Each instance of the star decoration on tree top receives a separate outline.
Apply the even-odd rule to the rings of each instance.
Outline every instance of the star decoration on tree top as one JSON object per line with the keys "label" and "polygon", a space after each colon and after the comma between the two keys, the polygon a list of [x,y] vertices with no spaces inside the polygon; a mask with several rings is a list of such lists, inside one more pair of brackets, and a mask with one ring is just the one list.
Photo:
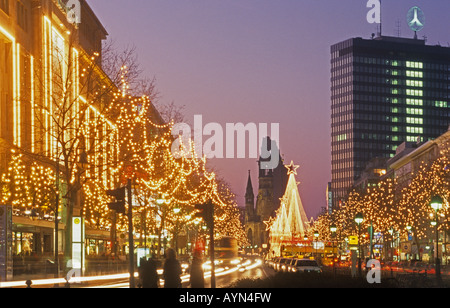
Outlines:
{"label": "star decoration on tree top", "polygon": [[285,166],[288,170],[288,175],[292,174],[297,175],[297,171],[296,170],[300,167],[299,165],[295,165],[293,161],[292,160],[290,165],[285,165]]}

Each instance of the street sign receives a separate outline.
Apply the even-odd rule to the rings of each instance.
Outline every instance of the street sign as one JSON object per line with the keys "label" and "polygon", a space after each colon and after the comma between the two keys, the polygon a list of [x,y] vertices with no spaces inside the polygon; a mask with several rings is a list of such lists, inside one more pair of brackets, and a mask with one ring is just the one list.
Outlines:
{"label": "street sign", "polygon": [[403,243],[402,246],[402,252],[405,253],[411,253],[411,243]]}
{"label": "street sign", "polygon": [[356,236],[349,236],[349,244],[352,245],[358,245],[358,237]]}

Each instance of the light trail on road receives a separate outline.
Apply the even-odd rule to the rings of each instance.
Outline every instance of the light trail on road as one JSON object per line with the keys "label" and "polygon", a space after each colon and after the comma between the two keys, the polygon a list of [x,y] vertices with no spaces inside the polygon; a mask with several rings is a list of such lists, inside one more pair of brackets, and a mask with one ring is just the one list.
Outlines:
{"label": "light trail on road", "polygon": [[[127,279],[129,279],[130,275],[129,273],[121,273],[123,274],[101,275],[97,276],[75,277],[70,278],[69,282],[73,287],[77,284],[92,282],[97,282]],[[248,260],[231,268],[218,267],[215,271],[215,276],[218,277],[228,275],[238,271],[243,271],[253,269],[262,265],[262,261],[258,259],[253,262]],[[63,278],[54,278],[52,279],[42,279],[32,280],[32,286],[38,286],[42,287],[47,286],[64,285],[68,282]],[[0,282],[0,288],[20,288],[26,287],[26,280],[21,281]],[[129,282],[124,282],[122,283],[117,283],[108,285],[96,286],[89,286],[85,288],[105,288],[105,286],[109,288],[129,288]],[[180,277],[183,283],[189,282],[190,276],[188,273]],[[205,278],[210,278],[212,273],[208,270],[204,275]],[[160,286],[164,286],[164,280],[160,280]],[[134,277],[138,278],[139,274],[136,272]],[[162,269],[157,272],[162,275]]]}
{"label": "light trail on road", "polygon": [[[231,268],[226,268],[220,267],[215,270],[215,277],[225,276],[231,274],[235,272],[240,271],[250,270],[259,267],[264,263],[258,259],[253,262],[253,263],[249,260],[243,263]],[[129,282],[125,282],[121,283],[107,286],[109,288],[129,288]],[[180,277],[183,284],[184,283],[189,282],[190,277],[189,273]],[[209,272],[205,272],[204,277],[205,279],[211,277],[211,271],[207,271]],[[93,286],[88,288],[104,288],[104,286]],[[164,280],[160,280],[160,286],[163,287],[164,285]]]}

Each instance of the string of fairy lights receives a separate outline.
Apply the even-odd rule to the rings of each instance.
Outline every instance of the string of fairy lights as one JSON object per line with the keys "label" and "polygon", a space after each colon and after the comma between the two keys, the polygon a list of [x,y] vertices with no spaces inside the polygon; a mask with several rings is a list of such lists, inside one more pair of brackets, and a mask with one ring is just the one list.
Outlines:
{"label": "string of fairy lights", "polygon": [[298,182],[296,181],[297,169],[300,167],[292,162],[290,163],[292,164],[284,166],[288,169],[288,180],[285,192],[281,199],[281,204],[274,217],[265,222],[267,229],[269,232],[271,251],[275,251],[275,255],[281,255],[283,245],[295,245],[304,240],[304,237],[308,234],[308,230],[310,227],[310,223],[307,218],[300,196],[298,188]]}
{"label": "string of fairy lights", "polygon": [[[243,243],[247,240],[239,219],[239,212],[233,195],[228,188],[220,187],[214,172],[208,171],[206,157],[196,157],[192,140],[189,145],[181,144],[179,149],[173,149],[174,138],[171,133],[173,122],[166,124],[158,124],[152,111],[152,104],[149,98],[145,96],[134,98],[123,92],[128,87],[122,87],[122,94],[115,96],[110,113],[115,115],[119,134],[119,141],[116,147],[120,157],[116,174],[127,174],[132,177],[137,191],[142,191],[143,205],[148,204],[150,210],[146,210],[147,219],[152,223],[158,225],[162,220],[167,221],[166,225],[176,226],[175,221],[190,224],[198,223],[194,217],[194,205],[208,202],[210,199],[215,205],[215,220],[217,227],[217,237],[226,236],[234,236]],[[158,199],[163,200],[164,209],[155,205]]]}
{"label": "string of fairy lights", "polygon": [[[126,67],[123,67],[122,84],[114,95],[111,103],[102,114],[94,109],[83,113],[84,119],[80,119],[84,126],[82,131],[85,135],[89,162],[91,166],[86,170],[82,184],[82,213],[86,222],[86,227],[103,230],[110,230],[113,226],[108,204],[111,200],[106,194],[106,190],[125,185],[127,178],[132,178],[135,198],[142,205],[134,208],[134,212],[142,216],[150,230],[159,228],[159,232],[175,233],[180,225],[200,225],[199,221],[194,216],[195,204],[206,203],[211,199],[215,206],[216,237],[234,236],[244,245],[246,241],[245,233],[241,225],[235,197],[226,185],[219,183],[214,172],[208,171],[206,157],[195,157],[193,142],[189,145],[181,145],[175,158],[172,151],[174,137],[170,134],[173,122],[160,124],[155,120],[154,107],[147,96],[137,97],[129,95],[129,87],[126,83]],[[29,162],[20,154],[13,151],[8,169],[1,177],[1,200],[3,204],[12,204],[15,209],[19,209],[25,214],[32,210],[40,217],[54,217],[55,197],[57,193],[55,167],[48,167],[35,161]],[[118,231],[126,232],[128,226],[125,215],[118,215],[116,226]],[[108,178],[95,178],[99,168],[109,168]],[[106,122],[109,131],[99,132],[98,126],[103,127]],[[63,178],[59,189],[64,189]],[[83,104],[90,104],[88,100],[83,100]],[[92,144],[98,148],[91,149]],[[97,140],[91,143],[90,138]],[[161,198],[162,204],[157,203]],[[100,165],[107,163],[106,167]]]}
{"label": "string of fairy lights", "polygon": [[54,171],[52,168],[46,167],[36,162],[31,162],[26,160],[23,155],[18,153],[12,149],[12,156],[7,171],[1,174],[1,182],[0,199],[2,204],[10,204],[15,208],[23,209],[24,212],[36,214],[40,213],[44,216],[48,216],[54,211],[54,207],[57,189]]}
{"label": "string of fairy lights", "polygon": [[[448,140],[439,145],[440,153],[437,159],[427,163],[423,162],[411,176],[409,180],[400,182],[390,178],[379,182],[377,186],[369,188],[364,191],[352,191],[345,202],[331,213],[326,213],[318,217],[311,228],[311,232],[319,232],[320,238],[326,241],[336,240],[343,241],[350,236],[357,234],[357,226],[354,219],[357,213],[362,213],[364,218],[360,228],[363,230],[362,243],[367,243],[370,238],[366,235],[369,225],[373,227],[374,232],[380,233],[386,238],[392,237],[393,232],[402,239],[407,240],[410,235],[417,241],[435,238],[435,220],[439,218],[438,232],[449,232],[450,222],[450,158],[449,151],[450,141]],[[434,209],[429,205],[433,196],[440,196],[443,200],[443,206],[437,215]],[[337,226],[338,232],[332,235],[329,228],[333,224]]]}

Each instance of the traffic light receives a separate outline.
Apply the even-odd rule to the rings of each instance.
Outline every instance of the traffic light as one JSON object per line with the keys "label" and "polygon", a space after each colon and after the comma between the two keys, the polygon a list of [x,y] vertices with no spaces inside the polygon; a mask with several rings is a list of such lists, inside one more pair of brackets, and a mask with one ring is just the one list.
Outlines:
{"label": "traffic light", "polygon": [[125,194],[126,188],[122,187],[114,190],[108,190],[107,189],[106,194],[115,198],[116,200],[117,201],[108,203],[108,206],[110,210],[114,210],[118,213],[125,214]]}
{"label": "traffic light", "polygon": [[214,209],[213,205],[210,201],[209,203],[203,204],[198,204],[194,206],[197,211],[198,212],[193,215],[197,218],[201,218],[207,225],[209,229],[213,226],[214,218]]}

